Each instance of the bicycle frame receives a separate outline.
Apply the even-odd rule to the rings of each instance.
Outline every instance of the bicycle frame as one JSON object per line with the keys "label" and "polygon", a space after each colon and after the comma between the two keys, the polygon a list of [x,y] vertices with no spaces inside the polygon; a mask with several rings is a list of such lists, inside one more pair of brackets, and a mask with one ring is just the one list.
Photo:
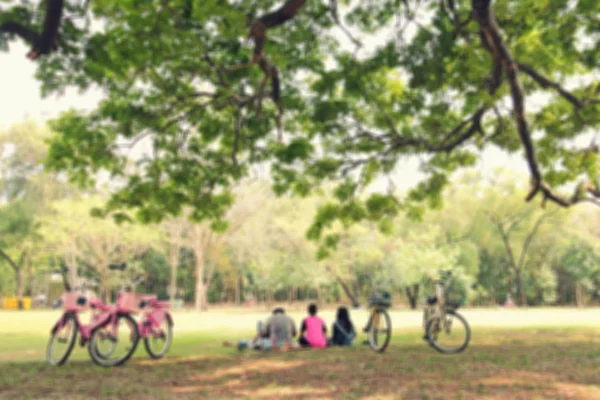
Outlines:
{"label": "bicycle frame", "polygon": [[429,321],[433,319],[440,319],[444,325],[444,329],[448,329],[447,322],[445,318],[446,314],[445,289],[446,277],[449,277],[449,274],[443,277],[442,279],[435,281],[435,292],[437,301],[433,304],[429,304],[424,310],[423,323],[423,328],[426,328]]}
{"label": "bicycle frame", "polygon": [[378,330],[379,324],[379,314],[377,313],[378,307],[376,306],[372,306],[369,311],[370,315],[366,326],[365,329],[371,329],[369,328],[373,327]]}
{"label": "bicycle frame", "polygon": [[164,301],[158,301],[155,295],[150,296],[140,296],[142,309],[148,307],[152,310],[144,310],[144,312],[141,320],[138,324],[139,331],[141,337],[157,337],[156,329],[160,327],[166,318],[170,323],[174,323],[172,317],[167,309],[171,303]]}
{"label": "bicycle frame", "polygon": [[[81,336],[79,345],[83,347],[90,338],[92,332],[98,327],[106,324],[110,321],[111,313],[111,306],[107,306],[99,300],[88,301],[87,297],[72,292],[68,292],[63,295],[63,307],[64,311],[60,318],[55,324],[51,330],[51,334],[55,334],[56,332],[64,327],[67,320],[67,315],[72,315],[76,323],[75,329],[77,329]],[[79,313],[87,311],[88,305],[92,308],[91,322],[88,324],[83,324],[79,317]],[[86,298],[85,305],[81,306],[76,303],[82,297]]]}

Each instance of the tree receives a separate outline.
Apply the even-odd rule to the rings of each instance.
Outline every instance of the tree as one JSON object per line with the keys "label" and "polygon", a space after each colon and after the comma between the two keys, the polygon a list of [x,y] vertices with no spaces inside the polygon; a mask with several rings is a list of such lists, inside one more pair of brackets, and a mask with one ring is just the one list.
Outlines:
{"label": "tree", "polygon": [[15,276],[15,289],[19,309],[23,309],[23,270],[32,244],[30,240],[35,230],[34,220],[30,217],[30,210],[24,207],[22,203],[13,203],[0,209],[0,255],[10,266]]}
{"label": "tree", "polygon": [[165,233],[164,243],[165,241],[165,251],[171,271],[170,278],[169,293],[171,305],[174,305],[177,292],[177,272],[180,261],[182,248],[185,242],[185,237],[186,233],[185,228],[185,220],[181,217],[177,218],[172,218],[164,222],[162,226]]}
{"label": "tree", "polygon": [[[126,3],[117,10],[111,2],[91,1],[89,8],[68,0],[46,1],[45,29],[30,5],[4,5],[0,12],[0,43],[5,44],[16,36],[33,43],[33,55],[47,53],[55,42],[56,51],[40,59],[39,76],[44,94],[96,85],[106,90],[107,97],[92,113],[68,112],[52,125],[57,132],[50,155],[51,166],[83,184],[93,182],[95,171],[106,170],[127,182],[105,207],[108,213],[134,207],[143,221],[154,221],[179,213],[184,206],[193,207],[200,218],[221,219],[230,203],[231,185],[248,174],[250,164],[270,162],[276,190],[304,193],[328,180],[337,180],[339,190],[335,202],[323,206],[316,219],[312,237],[318,239],[334,219],[349,221],[391,219],[401,210],[412,213],[423,203],[438,207],[450,173],[475,163],[477,154],[491,145],[511,153],[523,148],[532,183],[525,198],[530,201],[537,195],[565,207],[598,197],[598,147],[580,148],[571,143],[599,124],[600,98],[597,79],[599,6],[597,1],[486,0],[426,2],[418,0],[343,3],[299,0],[224,3],[190,1]],[[363,197],[355,195],[377,178],[393,172],[402,158],[417,155],[423,159],[424,180],[405,197],[375,192]],[[125,173],[120,143],[124,139],[132,145],[144,139],[151,142],[155,153],[146,159],[139,173]],[[569,182],[580,182],[573,196],[560,196],[553,190]],[[549,100],[537,110],[527,107],[533,95],[543,91]],[[107,21],[102,31],[92,30],[82,19]],[[244,35],[253,41],[253,49],[242,46]]]}
{"label": "tree", "polygon": [[[331,274],[340,285],[353,307],[359,307],[361,298],[360,283],[361,277],[366,276],[376,278],[377,272],[380,268],[385,256],[384,250],[381,245],[382,241],[381,235],[377,232],[376,227],[366,224],[362,224],[346,228],[338,227],[337,232],[335,249],[328,258],[322,261],[325,265],[325,269]],[[371,281],[369,286],[374,286]]]}
{"label": "tree", "polygon": [[554,265],[563,280],[563,288],[566,286],[573,291],[575,303],[580,307],[585,303],[585,292],[592,294],[592,299],[598,298],[598,290],[600,286],[600,271],[599,262],[600,248],[598,244],[598,238],[600,234],[598,227],[598,217],[595,209],[586,209],[582,208],[571,214],[565,234],[555,255]]}
{"label": "tree", "polygon": [[0,209],[0,257],[9,264],[15,275],[15,290],[20,308],[22,308],[22,300],[25,283],[23,277],[25,267],[35,252],[39,250],[39,242],[36,237],[38,225],[36,218],[45,213],[51,201],[64,195],[65,185],[60,183],[51,175],[43,172],[43,162],[47,152],[47,146],[45,142],[50,135],[49,131],[31,121],[27,121],[13,126],[5,132],[0,132],[0,195],[5,203]]}
{"label": "tree", "polygon": [[255,212],[263,207],[265,189],[261,182],[253,184],[249,183],[238,186],[235,191],[244,199],[230,208],[225,216],[226,220],[220,223],[194,222],[188,220],[186,227],[187,237],[186,245],[192,250],[194,255],[196,284],[195,289],[195,307],[196,311],[206,310],[208,306],[207,291],[213,279],[215,270],[219,263],[219,259],[224,251],[227,241],[250,219],[254,216]]}
{"label": "tree", "polygon": [[[66,243],[74,245],[72,248],[80,264],[90,266],[99,282],[101,298],[105,302],[109,301],[113,284],[108,268],[110,264],[137,260],[158,242],[158,231],[134,224],[118,225],[110,219],[103,219],[92,216],[92,210],[107,201],[103,196],[95,196],[84,196],[58,201],[52,206],[52,213],[47,214],[41,221],[41,232],[44,236],[45,242],[54,247],[55,251],[60,254]],[[132,265],[131,270],[135,269]]]}
{"label": "tree", "polygon": [[440,270],[451,270],[458,266],[457,260],[459,254],[454,246],[440,241],[441,231],[438,227],[430,226],[417,231],[413,231],[402,237],[395,237],[386,250],[386,273],[390,276],[397,287],[404,288],[407,298],[412,309],[416,309],[421,285],[424,281],[430,281],[437,278]]}
{"label": "tree", "polygon": [[[516,298],[519,305],[527,305],[527,300],[525,284],[526,274],[530,274],[530,267],[537,264],[536,269],[541,272],[542,265],[549,262],[555,253],[552,247],[560,233],[562,221],[567,217],[567,213],[557,209],[542,209],[530,204],[524,204],[515,199],[513,194],[526,194],[524,188],[516,183],[515,175],[500,170],[490,176],[487,185],[474,189],[481,190],[483,194],[478,209],[471,210],[479,216],[472,222],[477,225],[475,229],[475,235],[480,245],[486,246],[492,253],[501,254],[506,266],[510,270],[516,289]],[[536,248],[536,242],[542,243]]]}
{"label": "tree", "polygon": [[544,213],[537,217],[527,232],[518,253],[515,251],[514,246],[511,242],[511,236],[515,228],[525,220],[529,216],[514,215],[510,215],[503,218],[493,213],[490,213],[490,219],[496,228],[503,241],[508,259],[509,265],[516,277],[517,298],[520,306],[527,305],[523,282],[524,268],[526,264],[529,247],[532,241],[535,237],[540,227],[552,214],[550,213]]}

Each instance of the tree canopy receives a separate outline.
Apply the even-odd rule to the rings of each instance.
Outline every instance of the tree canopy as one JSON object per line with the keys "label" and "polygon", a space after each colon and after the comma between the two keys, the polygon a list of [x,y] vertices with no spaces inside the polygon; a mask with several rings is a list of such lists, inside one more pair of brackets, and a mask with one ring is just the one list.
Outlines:
{"label": "tree canopy", "polygon": [[[107,171],[119,186],[104,209],[107,214],[133,210],[141,220],[154,223],[191,205],[193,218],[221,220],[232,201],[231,185],[248,174],[253,163],[269,163],[275,192],[306,195],[325,182],[336,181],[335,201],[321,206],[309,235],[317,239],[336,219],[348,223],[366,219],[382,221],[382,228],[401,210],[419,216],[422,205],[439,206],[450,174],[460,168],[473,165],[482,149],[494,145],[508,152],[523,151],[532,182],[525,199],[540,197],[566,207],[599,197],[597,143],[577,148],[572,139],[584,138],[600,124],[600,86],[597,73],[600,60],[600,2],[593,0],[450,0],[312,1],[300,0],[243,2],[225,1],[110,1],[48,0],[37,4],[8,0],[0,2],[0,48],[5,49],[16,36],[32,44],[30,58],[39,60],[38,78],[46,95],[70,88],[102,87],[107,96],[90,114],[72,110],[51,124],[57,133],[51,144],[48,165],[84,186],[95,184],[98,171]],[[393,173],[400,159],[420,155],[425,179],[405,196],[393,192],[358,195],[377,178]],[[147,149],[132,166],[127,150],[145,142]],[[573,195],[561,195],[556,191],[569,182],[578,184]],[[531,98],[545,93],[543,104],[533,108]]]}
{"label": "tree canopy", "polygon": [[237,199],[224,215],[230,227],[208,220],[199,224],[186,218],[194,210],[189,206],[181,216],[168,218],[161,225],[117,224],[109,219],[93,219],[89,209],[103,205],[110,194],[105,190],[79,191],[43,171],[42,166],[48,147],[43,143],[50,133],[29,122],[0,133],[0,177],[4,188],[0,214],[0,295],[35,296],[45,294],[48,301],[56,300],[63,289],[61,283],[49,281],[51,272],[61,263],[71,266],[71,283],[97,284],[104,297],[112,296],[122,282],[120,274],[108,274],[107,263],[128,262],[128,272],[146,278],[140,290],[189,303],[195,302],[199,310],[218,302],[240,302],[253,299],[271,304],[276,301],[313,301],[359,305],[376,289],[388,289],[394,293],[394,304],[402,303],[405,296],[411,307],[417,307],[432,290],[432,280],[440,269],[453,269],[455,278],[448,293],[454,300],[479,305],[502,304],[510,294],[520,304],[584,304],[600,301],[600,271],[597,267],[600,234],[597,209],[590,207],[579,207],[565,210],[553,204],[543,209],[536,204],[521,201],[528,191],[523,176],[500,169],[483,177],[474,170],[452,179],[452,184],[444,190],[445,207],[425,214],[419,222],[406,215],[399,215],[388,221],[362,221],[349,227],[337,222],[332,224],[329,232],[337,242],[336,248],[323,248],[318,254],[328,253],[329,257],[316,259],[318,244],[307,239],[304,234],[312,224],[315,210],[328,202],[335,188],[327,187],[324,195],[313,193],[303,198],[273,195],[268,180],[245,179],[232,189]]}

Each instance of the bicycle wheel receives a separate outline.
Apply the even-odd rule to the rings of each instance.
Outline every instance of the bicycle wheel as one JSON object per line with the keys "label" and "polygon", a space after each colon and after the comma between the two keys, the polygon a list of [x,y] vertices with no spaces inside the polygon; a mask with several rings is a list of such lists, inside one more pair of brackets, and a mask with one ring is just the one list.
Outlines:
{"label": "bicycle wheel", "polygon": [[[173,324],[170,318],[164,318],[163,322],[159,328],[153,330],[153,334],[149,337],[144,337],[144,345],[147,352],[152,359],[159,359],[165,356],[171,345],[173,336]],[[159,347],[152,347],[156,345]]]}
{"label": "bicycle wheel", "polygon": [[454,354],[462,352],[468,346],[471,335],[470,328],[464,317],[452,310],[448,310],[443,317],[437,317],[430,320],[427,325],[427,334],[428,340],[431,346],[441,353],[448,354]]}
{"label": "bicycle wheel", "polygon": [[370,329],[368,333],[369,343],[370,348],[377,352],[383,352],[389,344],[391,337],[391,320],[387,312],[383,309],[376,309],[373,314]]}
{"label": "bicycle wheel", "polygon": [[74,316],[68,313],[64,318],[64,322],[63,326],[53,331],[47,346],[46,358],[49,364],[55,366],[63,365],[69,357],[75,344],[77,332],[78,330],[76,321]]}
{"label": "bicycle wheel", "polygon": [[117,317],[116,336],[113,333],[113,328],[112,324],[95,329],[90,338],[88,347],[88,351],[93,361],[97,364],[106,367],[118,366],[123,364],[130,359],[137,347],[139,340],[139,333],[136,321],[130,315],[122,314]]}
{"label": "bicycle wheel", "polygon": [[111,340],[107,332],[103,330],[99,334],[99,338],[95,344],[95,353],[99,358],[107,359],[113,354],[117,347],[117,341]]}

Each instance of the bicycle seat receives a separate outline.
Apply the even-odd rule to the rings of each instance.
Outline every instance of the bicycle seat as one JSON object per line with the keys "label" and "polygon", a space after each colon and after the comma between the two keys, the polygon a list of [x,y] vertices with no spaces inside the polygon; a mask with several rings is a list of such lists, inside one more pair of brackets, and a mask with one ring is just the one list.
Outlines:
{"label": "bicycle seat", "polygon": [[153,300],[150,304],[152,307],[157,308],[169,308],[170,304],[170,302],[168,301],[163,301]]}
{"label": "bicycle seat", "polygon": [[437,297],[433,296],[428,296],[426,301],[428,305],[433,305],[437,303],[438,301]]}
{"label": "bicycle seat", "polygon": [[153,307],[153,303],[158,300],[156,295],[138,295],[138,299],[140,300],[139,307],[141,309],[146,308],[144,307],[149,306]]}

